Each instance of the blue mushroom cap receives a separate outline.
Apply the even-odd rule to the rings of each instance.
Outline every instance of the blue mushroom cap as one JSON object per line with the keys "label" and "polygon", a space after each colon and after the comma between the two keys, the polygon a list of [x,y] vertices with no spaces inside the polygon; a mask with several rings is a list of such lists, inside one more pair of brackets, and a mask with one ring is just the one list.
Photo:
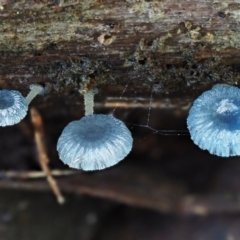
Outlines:
{"label": "blue mushroom cap", "polygon": [[74,121],[68,124],[63,131],[57,143],[57,150],[58,150],[60,159],[66,164],[73,168],[80,169],[87,171],[98,170],[104,169],[113,166],[126,157],[132,148],[133,139],[130,132],[123,122],[109,115],[99,114],[92,114],[84,117],[78,121]]}
{"label": "blue mushroom cap", "polygon": [[12,90],[1,90],[0,93],[0,126],[8,126],[13,125],[18,123],[26,116],[28,108],[27,104],[25,99],[20,92]]}
{"label": "blue mushroom cap", "polygon": [[187,125],[191,135],[191,139],[203,150],[208,150],[212,154],[223,157],[236,156],[240,156],[240,89],[236,87],[224,85],[217,85],[212,89],[203,93],[202,95],[195,100],[187,118]]}

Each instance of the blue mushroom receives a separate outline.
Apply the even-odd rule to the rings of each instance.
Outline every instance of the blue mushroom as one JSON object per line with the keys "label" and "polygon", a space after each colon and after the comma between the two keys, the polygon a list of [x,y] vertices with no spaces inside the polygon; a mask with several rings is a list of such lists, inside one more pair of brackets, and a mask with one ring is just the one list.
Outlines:
{"label": "blue mushroom", "polygon": [[63,131],[57,143],[57,150],[58,150],[60,159],[66,164],[73,168],[88,171],[105,169],[105,168],[113,166],[126,157],[131,150],[133,141],[132,137],[130,132],[123,122],[109,115],[101,114],[95,114],[91,115],[88,115],[77,121],[74,121],[68,124]]}
{"label": "blue mushroom", "polygon": [[41,85],[37,84],[33,84],[29,86],[31,90],[26,98],[25,99],[19,91],[11,90],[0,90],[0,126],[10,126],[19,123],[26,115],[28,110],[28,106],[34,97],[38,94],[43,93],[44,89]]}
{"label": "blue mushroom", "polygon": [[222,85],[217,85],[210,90],[205,92],[195,100],[190,110],[187,120],[187,125],[194,143],[204,150],[208,150],[212,154],[223,157],[236,156],[240,156],[240,89],[234,86]]}
{"label": "blue mushroom", "polygon": [[8,126],[16,124],[22,120],[26,115],[28,109],[27,104],[25,99],[20,92],[12,90],[1,90],[0,93],[0,126]]}
{"label": "blue mushroom", "polygon": [[60,159],[66,164],[73,168],[87,171],[100,170],[113,166],[126,157],[132,149],[133,140],[130,132],[124,123],[110,115],[100,114],[93,114],[93,97],[97,90],[91,90],[84,94],[85,112],[85,117],[81,118],[80,120],[71,122],[66,126],[58,140],[57,147]]}

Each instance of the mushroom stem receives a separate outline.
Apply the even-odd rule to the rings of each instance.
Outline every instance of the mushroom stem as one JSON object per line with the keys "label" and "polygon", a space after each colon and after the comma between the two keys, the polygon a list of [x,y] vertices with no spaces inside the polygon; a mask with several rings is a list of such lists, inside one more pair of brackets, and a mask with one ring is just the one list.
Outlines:
{"label": "mushroom stem", "polygon": [[34,99],[32,98],[35,98],[35,96],[41,93],[43,93],[44,87],[38,84],[34,84],[30,85],[30,91],[26,97],[26,101],[29,106],[30,102]]}
{"label": "mushroom stem", "polygon": [[94,95],[99,91],[96,89],[92,89],[90,90],[84,94],[84,98],[85,112],[85,116],[90,115],[92,115],[94,111]]}

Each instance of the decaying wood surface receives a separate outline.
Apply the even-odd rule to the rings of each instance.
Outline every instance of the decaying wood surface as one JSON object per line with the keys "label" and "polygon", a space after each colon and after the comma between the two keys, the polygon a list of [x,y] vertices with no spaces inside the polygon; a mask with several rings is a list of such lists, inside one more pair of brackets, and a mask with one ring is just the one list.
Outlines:
{"label": "decaying wood surface", "polygon": [[177,1],[173,0],[152,1],[146,0],[123,0],[119,1],[107,0],[63,1],[33,0],[18,1],[0,0],[0,87],[5,88],[17,88],[26,93],[29,84],[33,82],[45,83],[54,92],[67,93],[74,89],[108,85],[123,85],[130,80],[131,84],[138,85],[140,89],[145,89],[147,85],[156,89],[160,92],[191,92],[204,86],[212,85],[218,82],[233,84],[238,84],[240,77],[238,69],[240,50],[240,35],[239,28],[240,4],[233,0],[220,1],[206,0]]}

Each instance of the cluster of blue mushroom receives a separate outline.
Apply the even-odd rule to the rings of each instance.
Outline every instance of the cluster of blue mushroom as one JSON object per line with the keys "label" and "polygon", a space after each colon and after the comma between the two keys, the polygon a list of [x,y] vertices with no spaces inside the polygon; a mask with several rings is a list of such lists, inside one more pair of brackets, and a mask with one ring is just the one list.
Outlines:
{"label": "cluster of blue mushroom", "polygon": [[[133,144],[133,140],[130,132],[124,123],[110,115],[93,113],[94,103],[94,95],[97,90],[90,90],[84,94],[85,112],[85,116],[79,120],[71,122],[66,126],[58,140],[57,147],[60,159],[66,164],[72,168],[88,171],[101,170],[113,166],[123,159],[130,153]],[[187,120],[187,125],[193,142],[203,150],[207,150],[212,154],[223,157],[240,156],[240,89],[234,86],[222,85],[215,85],[212,89],[205,92],[195,100],[190,110]],[[29,85],[31,90],[25,99],[19,91],[0,90],[0,126],[10,126],[18,123],[26,116],[29,104],[36,95],[44,93],[44,87],[38,84]]]}
{"label": "cluster of blue mushroom", "polygon": [[[72,168],[79,169],[86,171],[101,170],[113,166],[126,157],[132,149],[133,140],[130,132],[124,123],[110,115],[100,114],[93,114],[94,101],[93,101],[96,90],[91,90],[84,94],[85,110],[85,116],[79,120],[71,122],[66,126],[58,140],[57,147],[60,159],[66,164]],[[10,126],[18,123],[26,116],[29,104],[36,95],[44,92],[44,89],[41,85],[33,84],[29,86],[31,90],[25,99],[19,91],[1,90],[0,93],[0,126]]]}
{"label": "cluster of blue mushroom", "polygon": [[192,139],[194,143],[204,150],[208,150],[212,154],[223,157],[238,156],[240,155],[240,89],[237,87],[219,84],[215,86],[210,90],[205,92],[195,100],[187,118],[187,125]]}

